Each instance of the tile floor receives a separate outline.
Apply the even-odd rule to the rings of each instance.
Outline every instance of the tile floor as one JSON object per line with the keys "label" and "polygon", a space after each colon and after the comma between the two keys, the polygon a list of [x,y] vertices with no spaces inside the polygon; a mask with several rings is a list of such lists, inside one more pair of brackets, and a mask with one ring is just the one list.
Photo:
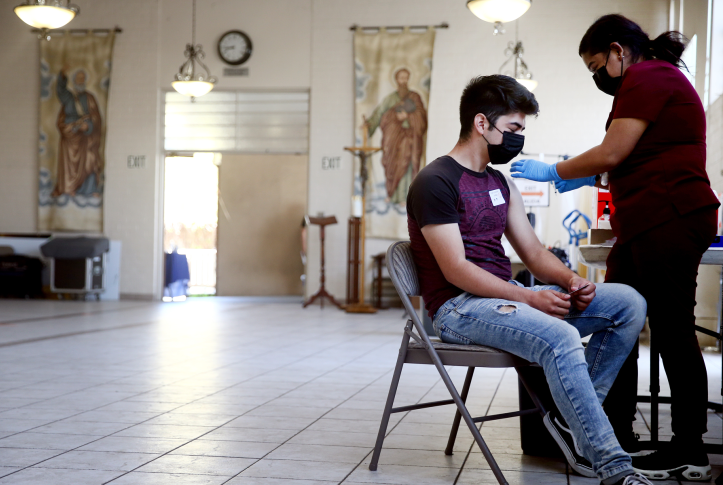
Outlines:
{"label": "tile floor", "polygon": [[[497,483],[469,433],[461,428],[453,457],[442,453],[454,410],[446,407],[393,415],[378,471],[370,473],[368,466],[404,323],[400,310],[389,310],[374,316],[345,314],[334,309],[302,308],[298,305],[249,303],[242,300],[217,298],[177,303],[26,301],[0,300],[0,484],[65,485],[133,484],[213,485],[430,484],[472,484]],[[599,482],[573,475],[564,462],[521,455],[518,419],[486,423],[481,430],[511,484],[552,484],[595,485]],[[476,374],[468,405],[478,415],[517,409],[516,375],[510,370],[480,370]],[[405,366],[397,405],[449,397],[432,366]],[[711,398],[719,400],[721,356],[708,353]],[[708,441],[721,442],[722,426],[720,416],[710,413]],[[649,434],[647,408],[643,406],[636,426],[641,435]],[[669,413],[663,410],[661,435],[669,435]],[[723,459],[712,455],[716,477],[723,469]],[[647,353],[642,348],[641,377],[646,375]],[[456,383],[463,379],[463,369],[451,371]]]}

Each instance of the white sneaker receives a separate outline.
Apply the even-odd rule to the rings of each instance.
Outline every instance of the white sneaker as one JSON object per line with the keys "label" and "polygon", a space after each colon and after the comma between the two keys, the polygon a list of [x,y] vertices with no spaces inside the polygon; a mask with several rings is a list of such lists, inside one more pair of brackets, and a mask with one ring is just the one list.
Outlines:
{"label": "white sneaker", "polygon": [[620,485],[653,485],[646,477],[640,474],[636,473],[635,474],[626,476],[623,481]]}

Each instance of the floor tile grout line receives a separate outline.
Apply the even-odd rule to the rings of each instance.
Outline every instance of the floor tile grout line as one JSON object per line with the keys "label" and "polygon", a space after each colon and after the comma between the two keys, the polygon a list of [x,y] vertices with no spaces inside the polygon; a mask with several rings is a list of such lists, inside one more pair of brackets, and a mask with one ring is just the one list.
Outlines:
{"label": "floor tile grout line", "polygon": [[[253,464],[246,468],[247,469],[254,465],[282,446],[288,443],[293,438],[298,435],[323,418],[332,411],[336,409],[340,406],[354,397],[367,388],[393,371],[393,369],[384,372],[378,377],[354,393],[350,396],[316,419],[308,425],[299,431],[294,435],[290,437],[278,446],[264,455],[264,456],[260,458]],[[372,352],[378,350],[375,348],[367,352],[336,368],[331,371],[330,372],[346,365],[367,355]],[[240,475],[246,469],[244,469],[229,479],[225,483]],[[404,418],[402,417],[392,428],[389,432],[391,432],[399,423]],[[305,385],[322,376],[319,376],[304,384]],[[322,375],[328,374],[328,372]],[[367,454],[365,457],[369,455]]]}
{"label": "floor tile grout line", "polygon": [[131,324],[127,324],[118,326],[99,329],[87,330],[66,333],[48,336],[32,338],[23,340],[3,343],[0,343],[0,348],[34,343],[49,340],[60,339],[82,335],[91,334],[137,327],[151,325],[159,322],[156,321],[151,321],[149,322],[142,322]]}
{"label": "floor tile grout line", "polygon": [[[39,342],[41,341],[71,337],[75,336],[136,327],[149,325],[162,322],[162,318],[147,322],[142,322],[114,327],[74,332],[67,333],[34,338],[11,342],[0,343],[0,348]],[[141,305],[130,308],[101,310],[89,313],[78,313],[70,315],[65,315],[57,317],[46,317],[28,320],[20,320],[4,322],[0,322],[0,326],[15,323],[30,323],[34,321],[38,321],[59,318],[69,318],[69,317],[101,314],[119,311],[128,311],[134,309],[141,309],[145,305]],[[224,309],[219,312],[223,313],[232,312],[241,308],[233,305],[233,307]]]}
{"label": "floor tile grout line", "polygon": [[[154,389],[159,389],[165,386],[180,387],[176,385],[185,381],[193,381],[194,379],[198,380],[197,375],[207,373],[212,373],[214,369],[205,369],[204,371],[179,379],[178,380],[176,376],[172,376],[172,378],[177,380],[173,380],[167,383],[165,382],[161,385]],[[221,352],[216,351],[205,354],[201,356],[192,356],[193,359],[201,361],[205,358],[207,359],[216,355],[221,355],[225,358],[227,355],[227,351],[225,350]],[[322,357],[319,355],[325,351],[321,350],[313,349],[317,353],[312,353],[303,357],[302,359],[306,359],[310,362],[315,361],[313,360]],[[286,397],[288,397],[288,393],[293,391],[299,388],[298,386],[291,390],[287,390],[284,394],[275,397],[270,400],[265,402],[264,404],[268,403],[275,400],[282,400]],[[357,366],[349,362],[342,365],[342,368],[349,365],[349,371],[359,370]],[[110,383],[97,383],[88,388],[84,389],[91,389],[95,387],[100,388],[109,384]],[[178,405],[172,409],[158,415],[162,416],[166,414],[174,413],[173,412],[178,409]],[[137,331],[126,332],[135,335],[140,335],[142,331],[139,330]],[[327,355],[323,356],[324,359],[337,358],[332,353],[331,356]],[[185,403],[181,404],[181,407],[185,406],[194,402],[198,402],[198,400],[204,398],[196,399],[190,403]],[[243,383],[235,383],[230,387],[237,386],[244,387]],[[122,402],[122,401],[134,399],[134,397],[129,397],[115,402]],[[126,376],[118,377],[111,382],[118,380],[123,380]],[[568,477],[568,483],[569,481],[569,469],[566,465],[566,474]],[[106,404],[98,408],[93,409],[101,409],[105,407],[112,405],[110,404]],[[138,372],[130,375],[141,375],[146,373],[144,372]],[[195,440],[202,440],[205,436],[200,436],[202,437],[195,438],[191,442]],[[253,359],[246,359],[239,361],[234,362],[246,362]],[[259,376],[255,376],[249,379],[251,380],[258,379]],[[307,381],[300,386],[302,387],[312,381]],[[312,380],[319,378],[324,378],[320,376],[312,377]],[[336,405],[336,409],[337,408],[344,405],[341,403]],[[371,341],[368,338],[363,340],[365,343]],[[185,389],[183,387],[179,388],[179,393]],[[641,413],[641,419],[642,417],[645,423],[645,416]],[[34,385],[30,384],[22,387],[31,387]],[[52,365],[52,363],[48,363],[43,365],[48,366]],[[237,337],[237,334],[231,334],[232,337]],[[97,341],[103,337],[99,337],[94,339]],[[304,398],[302,395],[301,399],[314,399],[312,398]],[[19,406],[18,409],[24,407],[29,405]],[[328,418],[329,419],[340,419],[335,417]],[[334,372],[334,369],[327,371],[328,372]],[[67,361],[69,363],[72,361],[68,358]],[[226,364],[227,365],[235,365],[234,363]],[[18,371],[18,375],[22,373],[22,371]],[[346,374],[343,370],[340,374]],[[139,401],[136,403],[141,404],[142,401]],[[720,420],[720,417],[717,413],[716,415]],[[44,380],[40,382],[47,382],[47,380]],[[66,365],[64,361],[62,365]],[[373,382],[369,384],[369,385],[373,385]],[[223,392],[222,390],[215,392]],[[257,427],[261,427],[260,423]],[[337,366],[335,369],[340,369]],[[641,410],[637,409],[638,413]],[[153,418],[149,418],[150,420],[155,419]],[[145,423],[149,420],[144,420]],[[326,367],[322,365],[321,368]],[[379,378],[375,379],[377,382]],[[242,382],[249,382],[246,380]],[[275,388],[274,387],[274,391],[277,392]],[[318,419],[322,418],[316,418],[318,423]],[[302,460],[305,458],[298,458]],[[147,392],[153,392],[151,391],[144,391]],[[395,427],[400,423],[398,422]],[[333,332],[329,333],[333,335]],[[383,348],[385,346],[379,346]],[[127,360],[122,362],[128,362]],[[228,390],[228,387],[224,388]],[[47,399],[53,399],[52,397]],[[310,405],[314,405],[311,402]],[[367,375],[365,374],[360,374],[361,375]],[[62,418],[65,419],[70,419],[68,418]],[[91,451],[96,451],[94,450],[88,450]],[[363,358],[362,356],[358,358]],[[42,368],[43,366],[38,366]],[[130,402],[135,402],[134,400]],[[214,393],[209,395],[216,394]],[[364,338],[363,336],[360,338]],[[274,372],[273,370],[270,372]],[[306,378],[308,379],[308,375]],[[220,426],[224,426],[223,424]],[[346,323],[345,326],[346,329]],[[55,354],[52,355],[55,356]],[[123,390],[119,389],[121,391]],[[118,364],[113,364],[116,365]],[[259,374],[262,375],[264,374]],[[58,420],[61,421],[63,420]],[[128,428],[123,428],[126,429]],[[31,431],[33,430],[28,430]],[[250,458],[253,459],[255,458]]]}
{"label": "floor tile grout line", "polygon": [[[168,411],[161,413],[157,416],[144,420],[139,423],[132,424],[132,425],[110,434],[84,444],[74,448],[70,450],[66,450],[59,454],[41,461],[32,465],[27,466],[20,469],[16,471],[4,476],[8,476],[21,471],[25,469],[30,468],[61,455],[69,452],[74,451],[82,447],[108,437],[112,436],[117,433],[133,427],[139,425],[156,418],[162,415],[170,413],[174,410],[187,405],[204,398],[218,393],[233,387],[249,380],[252,380],[260,376],[283,368],[305,359],[310,356],[305,356],[298,360],[270,370],[256,376],[250,378],[245,381],[242,381],[233,385],[220,390],[208,395],[201,398],[196,399],[190,402],[182,404]],[[124,401],[126,399],[121,399],[121,400],[106,404],[97,408],[91,408],[93,409],[83,411],[74,415],[69,416],[65,418],[47,423],[28,430],[23,431],[4,437],[0,441],[1,445],[2,440],[11,436],[15,436],[15,435],[24,433],[25,432],[30,432],[34,429],[50,424],[57,422],[82,414],[86,412],[97,410],[101,408],[115,403]],[[167,454],[182,446],[188,444],[194,440],[199,438],[219,428],[245,414],[276,399],[281,396],[276,396],[278,397],[273,398],[269,401],[263,403],[258,406],[247,411],[216,428],[207,432],[202,435],[191,440],[183,444],[178,447],[168,451]],[[343,342],[337,343],[326,348],[319,351],[326,350],[342,344],[348,342],[348,340]],[[230,365],[234,365],[237,363],[231,363],[233,364],[228,364],[215,369],[214,370],[229,366]],[[362,338],[372,332],[368,332],[370,333],[360,335],[356,338]],[[311,381],[307,381],[296,388],[301,387]],[[72,391],[66,394],[72,394],[72,392],[78,392],[76,391]],[[373,349],[366,353],[368,353],[373,351],[377,349]],[[120,475],[120,476],[113,479],[114,480],[124,475]],[[245,361],[247,359],[243,359],[239,362]],[[122,377],[114,380],[124,379]],[[286,394],[292,390],[283,393]],[[149,463],[155,460],[152,460],[147,463]],[[160,458],[159,455],[156,459]],[[165,386],[159,386],[160,388]],[[118,424],[124,424],[123,422]],[[362,356],[356,357],[361,358]],[[344,366],[349,363],[347,362]],[[143,374],[144,372],[138,373]],[[316,378],[321,377],[320,375]],[[143,392],[139,394],[144,394]],[[20,409],[19,407],[15,409]],[[338,367],[342,367],[343,365]],[[91,388],[93,387],[95,386],[91,386]],[[293,390],[297,388],[291,389]],[[114,381],[109,381],[112,382]],[[87,389],[89,388],[84,388]],[[146,391],[149,392],[151,391]]]}
{"label": "floor tile grout line", "polygon": [[4,321],[0,321],[0,326],[10,325],[18,323],[29,323],[57,319],[62,319],[75,317],[90,316],[99,314],[119,312],[141,309],[149,305],[138,305],[136,306],[131,306],[124,308],[102,309],[65,314],[23,319],[19,319]]}
{"label": "floor tile grout line", "polygon": [[[360,462],[338,483],[340,485],[349,478],[353,472],[357,470],[366,459],[374,450],[372,447],[372,450],[364,456]],[[440,376],[416,403],[420,403],[442,380]],[[385,435],[385,440],[394,429],[403,421],[403,419],[411,413],[411,411],[407,411],[404,415]],[[415,450],[418,451],[427,451],[425,450]]]}
{"label": "floor tile grout line", "polygon": [[[364,462],[374,450],[374,446],[352,470],[340,481],[338,485],[340,485],[346,481]],[[418,399],[416,404],[419,404],[437,385],[441,380],[441,376],[435,380],[426,392]],[[394,429],[403,421],[403,419],[411,413],[411,410],[404,413],[404,414],[395,425],[393,425],[385,435],[385,440]],[[385,375],[394,371],[391,368]]]}
{"label": "floor tile grout line", "polygon": [[[493,403],[499,389],[503,381],[508,369],[506,367],[502,373],[488,406],[485,412],[484,416],[488,416]],[[457,475],[454,480],[453,485],[457,484],[461,476],[465,466],[474,446],[476,445],[476,440],[473,440],[462,463]],[[481,422],[478,428],[481,435],[481,430],[483,426],[484,422]],[[470,387],[471,389],[471,382]]]}
{"label": "floor tile grout line", "polygon": [[[225,425],[233,421],[238,418],[247,414],[252,411],[277,399],[280,397],[285,395],[319,378],[334,371],[335,370],[348,364],[348,363],[358,359],[376,350],[376,347],[363,354],[357,357],[346,363],[336,367],[310,380],[303,383],[298,386],[283,393],[282,394],[247,411],[238,416],[235,417],[229,421],[195,438],[177,447],[166,452],[152,460],[130,471],[112,479],[112,480],[102,483],[105,485],[119,478],[135,471],[151,462],[155,461],[163,456],[165,456],[182,447],[198,439],[199,439],[208,434],[219,429]],[[347,343],[351,340],[352,341],[373,333],[374,332],[369,332],[358,336],[354,339],[350,339],[339,342],[318,351],[319,352],[330,349],[343,344]],[[309,358],[308,354],[302,358],[279,367],[261,374],[262,375],[279,370]],[[223,389],[209,395],[210,396],[216,394],[224,390],[229,389],[239,384],[238,383]],[[239,474],[262,459],[264,458],[262,457],[248,467],[245,467]],[[199,398],[183,405],[184,406],[190,404],[203,398]],[[238,474],[233,476],[228,480],[235,478]],[[254,378],[248,379],[251,380],[260,376],[255,376]],[[168,413],[162,413],[163,415]],[[329,410],[326,414],[331,411]],[[336,408],[332,408],[332,411],[334,409]],[[317,420],[321,418],[320,416]],[[264,457],[268,455],[267,453]],[[298,345],[298,342],[295,343]],[[205,396],[204,398],[207,397],[209,396]],[[293,436],[290,438],[289,439],[293,438]],[[226,366],[222,366],[222,368]],[[143,423],[138,423],[141,424]],[[111,436],[113,435],[108,435]]]}
{"label": "floor tile grout line", "polygon": [[[44,401],[48,401],[72,394],[78,392],[88,390],[98,386],[97,384],[91,386],[75,390],[56,396],[50,398],[42,399],[36,402],[17,407],[11,409],[20,409],[25,408]],[[149,393],[162,388],[168,385],[174,384],[180,382],[196,375],[200,375],[204,373],[208,372],[208,370],[201,372],[197,373],[172,382],[168,384],[161,385],[155,388],[142,392],[141,392],[136,395],[141,395]],[[221,366],[213,369],[215,371],[232,365],[236,365],[253,359],[255,356],[247,357],[238,361]],[[119,380],[125,379],[129,377],[133,377],[140,376],[149,371],[142,371],[128,376],[120,377],[100,385],[107,385]],[[239,382],[215,392],[221,392],[235,386],[256,378],[269,372],[271,372],[267,371],[244,381]],[[92,408],[83,412],[93,411],[112,404],[130,399],[131,398],[125,398],[120,400],[105,404],[97,408]],[[36,428],[32,428],[27,430],[19,432],[19,433],[26,432],[30,431]],[[62,419],[68,419],[68,418],[76,416],[77,414],[66,417]],[[297,342],[294,344],[289,344],[288,347],[296,346],[294,345],[299,343]],[[50,423],[46,423],[45,425],[54,423],[62,420],[57,420]],[[285,366],[281,366],[273,370],[279,370],[277,369],[282,368]],[[332,348],[339,344],[335,344],[328,348]],[[313,337],[311,337],[306,340],[313,340]],[[200,357],[194,360],[202,359],[204,357]],[[0,415],[1,419],[4,411]],[[214,392],[208,396],[215,394]],[[189,404],[188,402],[183,405]],[[40,382],[46,382],[45,380]],[[45,426],[41,425],[37,427]],[[364,336],[363,334],[360,338]],[[303,358],[310,357],[307,356]]]}

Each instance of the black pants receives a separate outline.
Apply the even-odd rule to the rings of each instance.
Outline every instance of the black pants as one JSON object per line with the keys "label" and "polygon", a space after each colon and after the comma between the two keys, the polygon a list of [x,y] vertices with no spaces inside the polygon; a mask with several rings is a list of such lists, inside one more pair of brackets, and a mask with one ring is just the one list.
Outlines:
{"label": "black pants", "polygon": [[[708,207],[676,218],[653,228],[622,244],[615,244],[608,258],[606,282],[623,283],[635,288],[647,301],[651,338],[660,352],[671,389],[672,430],[678,438],[698,442],[707,430],[707,412],[708,390],[706,369],[695,331],[696,279],[701,257],[714,239],[717,225],[715,208]],[[629,434],[636,410],[638,349],[637,344],[622,368],[604,403],[604,407],[616,433]]]}

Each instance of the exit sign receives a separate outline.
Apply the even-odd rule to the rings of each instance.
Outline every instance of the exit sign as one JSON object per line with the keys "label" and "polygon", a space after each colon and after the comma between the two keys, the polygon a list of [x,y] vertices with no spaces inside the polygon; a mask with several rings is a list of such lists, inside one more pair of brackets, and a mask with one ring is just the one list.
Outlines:
{"label": "exit sign", "polygon": [[127,168],[131,169],[140,168],[145,168],[146,159],[146,155],[129,155],[127,158]]}

